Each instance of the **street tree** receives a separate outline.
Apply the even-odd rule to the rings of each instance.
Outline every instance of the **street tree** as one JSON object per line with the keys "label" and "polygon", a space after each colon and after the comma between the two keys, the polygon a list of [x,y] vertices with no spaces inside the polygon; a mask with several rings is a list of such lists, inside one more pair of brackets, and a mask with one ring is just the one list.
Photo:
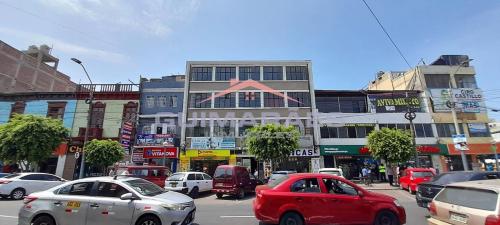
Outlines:
{"label": "street tree", "polygon": [[[269,123],[264,125],[256,125],[248,130],[245,140],[245,145],[250,153],[254,155],[259,160],[277,162],[289,157],[293,150],[298,149],[300,132],[293,126],[286,126]],[[273,162],[271,166],[276,167]]]}
{"label": "street tree", "polygon": [[105,172],[107,167],[110,166],[124,158],[125,153],[124,149],[119,142],[111,140],[98,140],[94,139],[86,144],[84,148],[85,154],[85,162],[98,168]]}
{"label": "street tree", "polygon": [[54,151],[68,136],[69,130],[63,126],[62,120],[30,115],[25,115],[17,114],[12,117],[9,122],[0,126],[0,159],[8,163],[17,163],[18,165],[22,165],[20,169],[24,171],[34,169],[38,164],[38,163],[48,159]]}
{"label": "street tree", "polygon": [[405,162],[411,159],[415,154],[415,149],[412,142],[412,138],[409,132],[397,129],[382,128],[381,130],[371,132],[368,137],[368,147],[370,151],[372,156],[376,159],[383,159],[387,162],[392,163]]}

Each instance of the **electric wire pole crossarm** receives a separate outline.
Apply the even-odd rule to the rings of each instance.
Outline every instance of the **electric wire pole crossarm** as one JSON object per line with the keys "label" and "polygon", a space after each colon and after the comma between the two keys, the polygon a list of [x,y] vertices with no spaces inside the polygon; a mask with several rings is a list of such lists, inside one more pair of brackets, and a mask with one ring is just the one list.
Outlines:
{"label": "electric wire pole crossarm", "polygon": [[79,175],[79,179],[80,179],[84,178],[85,160],[85,150],[84,152],[85,145],[88,141],[89,130],[91,125],[93,106],[92,104],[93,100],[93,92],[94,86],[93,88],[93,83],[85,67],[81,61],[75,58],[71,58],[71,60],[80,65],[83,69],[90,83],[89,98],[85,100],[85,103],[90,105],[89,106],[87,118],[87,123],[84,136],[83,149],[82,147],[81,159]]}

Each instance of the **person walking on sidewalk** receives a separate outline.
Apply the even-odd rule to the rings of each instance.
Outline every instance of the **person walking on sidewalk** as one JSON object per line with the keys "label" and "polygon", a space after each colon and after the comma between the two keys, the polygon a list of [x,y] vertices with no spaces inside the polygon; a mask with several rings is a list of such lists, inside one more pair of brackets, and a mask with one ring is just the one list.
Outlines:
{"label": "person walking on sidewalk", "polygon": [[394,172],[392,166],[389,166],[387,169],[387,173],[388,179],[390,186],[393,186],[394,178]]}
{"label": "person walking on sidewalk", "polygon": [[365,166],[362,170],[362,174],[364,181],[365,185],[367,186],[371,186],[371,171],[369,167],[367,166]]}
{"label": "person walking on sidewalk", "polygon": [[379,171],[380,181],[382,182],[386,182],[386,168],[384,164],[380,164],[379,167]]}

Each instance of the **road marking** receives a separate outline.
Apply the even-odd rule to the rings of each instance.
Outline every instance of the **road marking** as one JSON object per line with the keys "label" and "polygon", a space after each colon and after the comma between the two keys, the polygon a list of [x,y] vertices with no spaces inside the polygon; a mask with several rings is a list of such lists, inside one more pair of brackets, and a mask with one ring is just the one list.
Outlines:
{"label": "road marking", "polygon": [[0,217],[7,218],[19,219],[17,218],[19,217],[14,216],[0,215]]}
{"label": "road marking", "polygon": [[255,218],[255,216],[220,216],[220,218]]}

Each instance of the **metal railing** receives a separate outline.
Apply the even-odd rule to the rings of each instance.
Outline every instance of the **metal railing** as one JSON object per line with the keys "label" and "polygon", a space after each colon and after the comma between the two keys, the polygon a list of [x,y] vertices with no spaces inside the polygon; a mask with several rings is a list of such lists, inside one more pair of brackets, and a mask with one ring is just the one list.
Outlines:
{"label": "metal railing", "polygon": [[91,92],[89,91],[96,92],[134,92],[139,90],[139,86],[132,84],[78,84],[77,87],[76,92]]}

